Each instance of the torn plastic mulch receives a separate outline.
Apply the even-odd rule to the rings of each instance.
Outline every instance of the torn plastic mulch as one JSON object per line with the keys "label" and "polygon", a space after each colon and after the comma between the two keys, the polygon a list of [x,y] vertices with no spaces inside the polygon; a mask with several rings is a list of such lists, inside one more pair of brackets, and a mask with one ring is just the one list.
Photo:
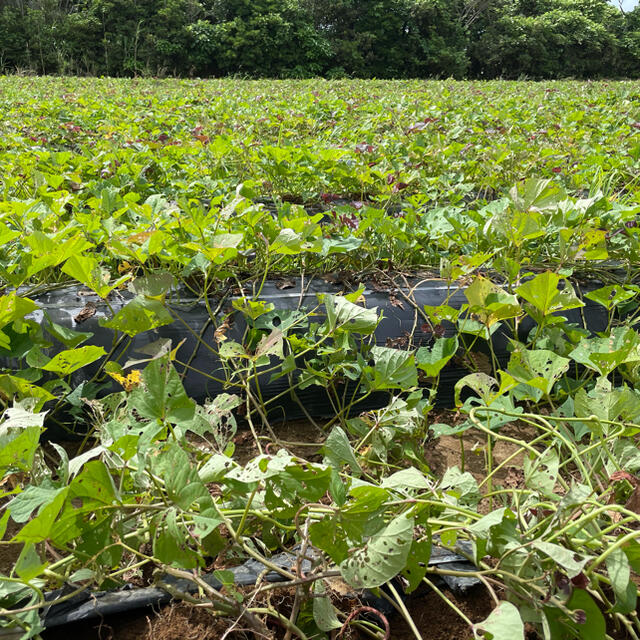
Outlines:
{"label": "torn plastic mulch", "polygon": [[[173,600],[175,593],[195,593],[198,587],[191,581],[166,575],[158,581],[157,585],[143,588],[126,585],[117,590],[97,592],[84,591],[59,604],[52,604],[42,613],[43,625],[47,629],[133,611],[167,604]],[[462,555],[434,544],[428,566],[437,566],[461,572],[474,572],[477,568]],[[264,573],[264,565],[256,560],[249,560],[242,565],[231,569],[234,575],[234,583],[239,586],[253,586]],[[444,583],[454,594],[462,596],[481,582],[474,576],[465,577],[461,576],[439,575],[437,582]],[[386,599],[378,597],[368,591],[357,595],[362,601],[388,614],[394,609]],[[271,558],[270,562],[288,571],[296,564],[296,554],[285,552]],[[48,593],[45,598],[51,603],[72,591],[72,587],[68,586]],[[287,580],[275,570],[263,577],[268,582],[282,582]],[[202,578],[213,588],[219,589],[223,585],[212,575],[207,575]],[[471,546],[462,541],[458,543],[461,553],[471,555]],[[305,559],[300,567],[307,573],[311,568],[311,560]]]}

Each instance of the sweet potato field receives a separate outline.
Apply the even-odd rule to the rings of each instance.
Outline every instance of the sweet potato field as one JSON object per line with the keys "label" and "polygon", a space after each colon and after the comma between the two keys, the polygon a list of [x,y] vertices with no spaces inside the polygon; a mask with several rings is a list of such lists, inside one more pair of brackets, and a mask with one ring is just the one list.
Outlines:
{"label": "sweet potato field", "polygon": [[[0,88],[0,638],[50,638],[83,632],[115,612],[149,616],[148,640],[154,637],[153,614],[162,604],[198,613],[175,637],[300,639],[415,638],[594,640],[640,638],[637,604],[640,566],[640,313],[640,83],[137,80],[3,77]],[[445,611],[452,629],[435,628]]]}

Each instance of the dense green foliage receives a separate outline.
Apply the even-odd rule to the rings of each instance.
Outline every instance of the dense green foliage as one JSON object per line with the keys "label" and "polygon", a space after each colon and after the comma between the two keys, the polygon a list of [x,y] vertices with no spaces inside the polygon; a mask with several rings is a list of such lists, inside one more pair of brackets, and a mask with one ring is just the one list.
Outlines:
{"label": "dense green foliage", "polygon": [[[415,628],[400,593],[429,589],[457,610],[475,640],[596,640],[640,639],[637,611],[640,579],[640,191],[639,82],[276,81],[29,78],[0,78],[0,525],[0,545],[14,560],[0,567],[0,636],[26,640],[43,638],[43,612],[79,593],[166,581],[167,573],[195,584],[190,595],[174,582],[170,593],[224,619],[234,640],[256,637],[325,640],[358,623],[382,637],[376,620],[355,620],[353,593],[380,587]],[[433,543],[461,550],[497,606],[486,620],[474,624],[438,586],[442,574],[457,575],[457,568],[427,565]],[[306,389],[328,394],[327,423],[314,425],[317,443],[287,441],[275,419],[283,398]],[[228,569],[249,558],[285,581],[237,588]],[[434,394],[451,362],[463,370],[452,388],[457,412],[434,411]],[[460,462],[436,473],[427,455],[431,444],[459,438]],[[391,306],[406,308],[413,327],[387,343],[379,330]],[[40,444],[41,435],[71,423],[89,432],[77,445]],[[198,405],[183,384],[196,367],[219,388]],[[74,324],[60,325],[44,293],[58,288],[83,309],[66,309]],[[325,277],[338,282],[335,294],[298,295],[295,287]],[[298,302],[294,309],[264,295],[266,279],[277,280]],[[417,277],[442,293],[437,305],[418,303]],[[284,548],[295,554],[295,568],[274,565],[274,555]],[[361,413],[356,403],[375,394],[389,401]],[[229,38],[240,33],[239,4],[228,14]],[[373,307],[373,291],[390,296],[388,309]],[[265,385],[286,379],[286,390],[269,397]],[[220,589],[201,580],[213,565]],[[187,322],[193,308],[203,311],[207,322]],[[501,354],[491,337],[510,336]],[[102,346],[95,326],[110,338]]]}
{"label": "dense green foliage", "polygon": [[640,71],[640,8],[626,14],[603,0],[125,0],[0,0],[0,71],[117,76],[145,75],[216,76],[234,74],[265,77],[377,77],[381,78],[422,77],[480,77],[531,78],[637,76]]}

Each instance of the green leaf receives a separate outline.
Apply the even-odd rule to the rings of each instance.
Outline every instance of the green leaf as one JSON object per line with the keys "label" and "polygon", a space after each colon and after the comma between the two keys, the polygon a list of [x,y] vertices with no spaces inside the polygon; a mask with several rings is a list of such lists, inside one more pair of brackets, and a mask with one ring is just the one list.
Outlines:
{"label": "green leaf", "polygon": [[187,452],[178,443],[173,443],[155,459],[152,468],[155,475],[164,478],[168,499],[183,510],[189,511],[194,502],[210,502],[210,495],[195,469],[191,465]]}
{"label": "green leaf", "polygon": [[416,588],[422,584],[422,580],[426,574],[428,569],[428,562],[431,556],[432,542],[430,536],[420,540],[413,540],[407,558],[406,566],[402,573],[409,583],[406,589],[407,594],[413,592]]}
{"label": "green leaf", "polygon": [[102,460],[93,460],[84,464],[81,472],[75,477],[69,487],[69,497],[72,499],[81,499],[85,505],[88,502],[95,505],[110,505],[117,501],[117,492],[111,476],[105,464]]}
{"label": "green leaf", "polygon": [[640,543],[634,540],[632,540],[623,547],[623,549],[631,567],[635,573],[640,573]]}
{"label": "green leaf", "polygon": [[377,391],[391,389],[399,389],[406,390],[418,385],[414,354],[393,348],[373,346],[371,352],[374,362],[374,366],[365,368],[370,377],[369,382],[372,389]]}
{"label": "green leaf", "polygon": [[22,319],[28,314],[32,312],[38,308],[35,302],[27,298],[19,296],[12,292],[11,294],[0,296],[0,329],[13,321]]}
{"label": "green leaf", "polygon": [[438,376],[440,372],[456,353],[459,345],[457,335],[449,338],[438,338],[434,343],[431,348],[421,347],[417,350],[415,357],[418,369],[424,371],[427,376],[432,377]]}
{"label": "green leaf", "polygon": [[607,556],[606,563],[607,572],[611,581],[611,585],[616,598],[615,610],[620,613],[626,614],[635,610],[637,602],[637,588],[634,582],[631,581],[631,568],[626,554],[622,549],[616,548]]}
{"label": "green leaf", "polygon": [[378,323],[377,308],[367,309],[350,302],[343,297],[327,294],[319,294],[320,302],[324,302],[327,314],[327,321],[329,330],[334,331],[338,328],[363,334],[369,334],[374,331]]}
{"label": "green leaf", "polygon": [[497,607],[493,610],[486,620],[475,624],[473,628],[474,632],[484,632],[484,637],[490,640],[524,640],[524,625],[517,607],[511,603],[506,601],[501,601]]}
{"label": "green leaf", "polygon": [[[237,298],[232,301],[233,308],[239,311],[251,319],[254,320],[267,313],[274,310],[275,307],[273,303],[267,303],[266,301],[258,300],[250,300],[246,298]],[[224,342],[223,346],[228,343]]]}
{"label": "green leaf", "polygon": [[555,209],[559,203],[565,196],[561,188],[550,179],[542,179],[534,177],[530,177],[526,181],[515,186],[510,190],[509,195],[515,205],[521,212],[526,212],[532,208],[536,210]]}
{"label": "green leaf", "polygon": [[327,438],[320,452],[324,455],[326,460],[337,469],[341,469],[344,464],[348,464],[354,473],[361,474],[362,470],[357,460],[352,447],[346,434],[340,426],[335,426]]}
{"label": "green leaf", "polygon": [[[95,334],[88,332],[79,332],[53,322],[50,318],[46,328],[49,333],[63,344],[69,349],[73,349],[77,347]],[[45,312],[45,316],[49,316]]]}
{"label": "green leaf", "polygon": [[41,575],[48,565],[48,562],[43,562],[37,552],[34,543],[26,543],[23,547],[15,565],[15,570],[20,578],[28,582]]}
{"label": "green leaf", "polygon": [[338,471],[335,467],[332,467],[329,488],[329,493],[339,508],[341,507],[346,503],[347,494],[345,485]]}
{"label": "green leaf", "polygon": [[198,567],[202,560],[186,543],[191,538],[185,525],[178,522],[176,509],[172,507],[165,511],[157,518],[153,533],[152,547],[154,557],[163,563],[184,569],[192,569]]}
{"label": "green leaf", "polygon": [[313,605],[313,616],[318,628],[322,631],[328,632],[334,629],[342,628],[342,624],[337,617],[335,609],[329,597],[325,595],[326,591],[324,584],[318,580],[314,582],[313,593],[314,591]]}
{"label": "green leaf", "polygon": [[506,292],[500,287],[486,278],[477,276],[470,286],[465,289],[464,293],[470,305],[470,310],[483,324],[490,326],[502,320],[519,316],[521,312],[521,308],[516,296]]}
{"label": "green leaf", "polygon": [[62,489],[48,486],[27,485],[24,490],[15,497],[7,506],[13,520],[18,523],[23,523],[27,521],[33,512],[55,499],[55,498]]}
{"label": "green leaf", "polygon": [[36,304],[30,299],[19,296],[12,292],[10,295],[0,296],[0,348],[9,349],[11,345],[9,337],[1,330],[9,324],[22,321],[26,315],[38,308]]}
{"label": "green leaf", "polygon": [[173,323],[174,318],[161,301],[141,296],[137,296],[123,307],[112,319],[108,320],[100,319],[99,323],[101,326],[120,331],[132,337],[146,331]]}
{"label": "green leaf", "polygon": [[484,516],[479,520],[468,526],[468,530],[473,533],[480,536],[485,536],[490,532],[491,528],[502,523],[505,518],[513,518],[514,516],[512,512],[506,507],[504,507],[495,510]]}
{"label": "green leaf", "polygon": [[43,370],[55,372],[61,376],[65,376],[99,359],[106,354],[104,347],[92,346],[85,346],[79,348],[62,351],[52,358],[47,364],[42,367]]}
{"label": "green leaf", "polygon": [[577,637],[581,640],[605,640],[606,634],[606,625],[605,620],[600,609],[588,592],[582,589],[574,589],[572,594],[566,606],[571,610],[577,613],[579,611],[584,612],[585,622],[566,621],[566,622],[575,632]]}
{"label": "green leaf", "polygon": [[41,430],[38,426],[24,428],[15,434],[15,432],[0,436],[0,471],[3,475],[7,470],[16,471],[26,471],[31,472],[36,451],[38,447]]}
{"label": "green leaf", "polygon": [[380,532],[370,538],[366,544],[340,565],[341,574],[347,583],[358,589],[377,587],[392,579],[405,568],[409,551],[413,540],[414,519],[404,514],[395,518]]}
{"label": "green leaf", "polygon": [[574,551],[553,543],[551,543],[541,540],[536,540],[532,542],[532,546],[551,558],[556,563],[565,569],[569,577],[573,578],[582,572],[586,563],[590,557],[582,557]]}
{"label": "green leaf", "polygon": [[186,394],[179,375],[166,357],[149,362],[142,374],[143,384],[136,388],[130,393],[129,402],[136,410],[140,416],[154,420],[168,420],[174,423],[179,423],[193,420],[195,413],[195,403]]}
{"label": "green leaf", "polygon": [[6,532],[10,515],[9,511],[5,508],[4,512],[0,518],[0,539],[4,540],[4,536]]}
{"label": "green leaf", "polygon": [[273,253],[287,255],[297,255],[303,251],[304,235],[297,233],[292,229],[288,228],[283,228],[279,233],[272,244],[270,249]]}
{"label": "green leaf", "polygon": [[126,276],[110,285],[110,274],[107,269],[103,269],[100,265],[99,259],[93,255],[88,254],[86,255],[73,255],[66,261],[62,268],[63,272],[85,285],[103,299],[114,289],[130,277]]}
{"label": "green leaf", "polygon": [[41,542],[50,537],[51,531],[62,508],[68,492],[68,487],[59,490],[53,499],[39,511],[38,515],[27,523],[15,536],[13,540],[35,543]]}
{"label": "green leaf", "polygon": [[403,493],[407,493],[407,490],[429,490],[431,486],[424,474],[414,467],[412,467],[395,472],[391,475],[386,477],[382,480],[381,485],[384,488],[399,490]]}
{"label": "green leaf", "polygon": [[175,284],[175,278],[170,272],[158,272],[137,278],[128,284],[128,289],[137,296],[140,296],[148,298],[163,299],[167,293]]}

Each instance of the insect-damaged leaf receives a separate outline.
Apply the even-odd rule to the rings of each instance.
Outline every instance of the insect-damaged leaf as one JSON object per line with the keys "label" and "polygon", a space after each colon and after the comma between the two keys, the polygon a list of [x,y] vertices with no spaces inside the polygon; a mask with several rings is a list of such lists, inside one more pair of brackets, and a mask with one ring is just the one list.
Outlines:
{"label": "insect-damaged leaf", "polygon": [[405,590],[409,594],[416,589],[422,582],[422,580],[426,574],[431,553],[432,543],[431,538],[428,537],[422,540],[414,540],[411,545],[403,575],[407,580],[409,584]]}
{"label": "insect-damaged leaf", "polygon": [[369,334],[373,332],[378,323],[377,308],[367,309],[350,302],[345,297],[326,294],[319,296],[326,307],[328,328],[332,331],[338,328],[365,334]]}
{"label": "insect-damaged leaf", "polygon": [[340,571],[346,582],[358,589],[375,587],[380,586],[394,577],[405,568],[409,551],[413,540],[414,521],[412,517],[402,515],[392,520],[381,532],[370,538],[368,542],[340,565]]}
{"label": "insect-damaged leaf", "polygon": [[107,321],[101,320],[99,325],[109,328],[120,331],[132,337],[149,330],[172,323],[174,319],[163,303],[157,300],[140,296],[139,295],[123,307],[112,319]]}
{"label": "insect-damaged leaf", "polygon": [[151,361],[144,370],[142,376],[145,385],[136,388],[131,392],[130,401],[140,415],[147,418],[154,419],[168,420],[177,423],[192,420],[195,413],[195,403],[187,396],[178,374],[165,355],[165,357]]}
{"label": "insect-damaged leaf", "polygon": [[500,287],[486,278],[476,277],[471,285],[465,289],[464,293],[469,303],[471,312],[484,324],[490,326],[504,319],[516,317],[521,313],[520,305],[516,296],[506,292]]}
{"label": "insect-damaged leaf", "polygon": [[421,347],[417,350],[415,358],[417,367],[430,377],[436,377],[444,367],[455,354],[459,346],[457,336],[447,338],[438,338],[431,348]]}
{"label": "insect-damaged leaf", "polygon": [[62,376],[65,376],[99,359],[106,353],[103,347],[93,346],[86,346],[78,348],[62,351],[55,356],[47,363],[41,367],[44,370],[55,372]]}
{"label": "insect-damaged leaf", "polygon": [[515,291],[530,304],[529,311],[534,319],[540,323],[546,316],[555,312],[584,306],[568,283],[563,291],[557,288],[562,277],[554,273],[547,271],[526,282]]}
{"label": "insect-damaged leaf", "polygon": [[396,389],[406,389],[417,385],[417,371],[413,354],[393,348],[375,346],[371,351],[374,363],[373,367],[368,367],[364,370],[368,373],[370,386],[375,390]]}

